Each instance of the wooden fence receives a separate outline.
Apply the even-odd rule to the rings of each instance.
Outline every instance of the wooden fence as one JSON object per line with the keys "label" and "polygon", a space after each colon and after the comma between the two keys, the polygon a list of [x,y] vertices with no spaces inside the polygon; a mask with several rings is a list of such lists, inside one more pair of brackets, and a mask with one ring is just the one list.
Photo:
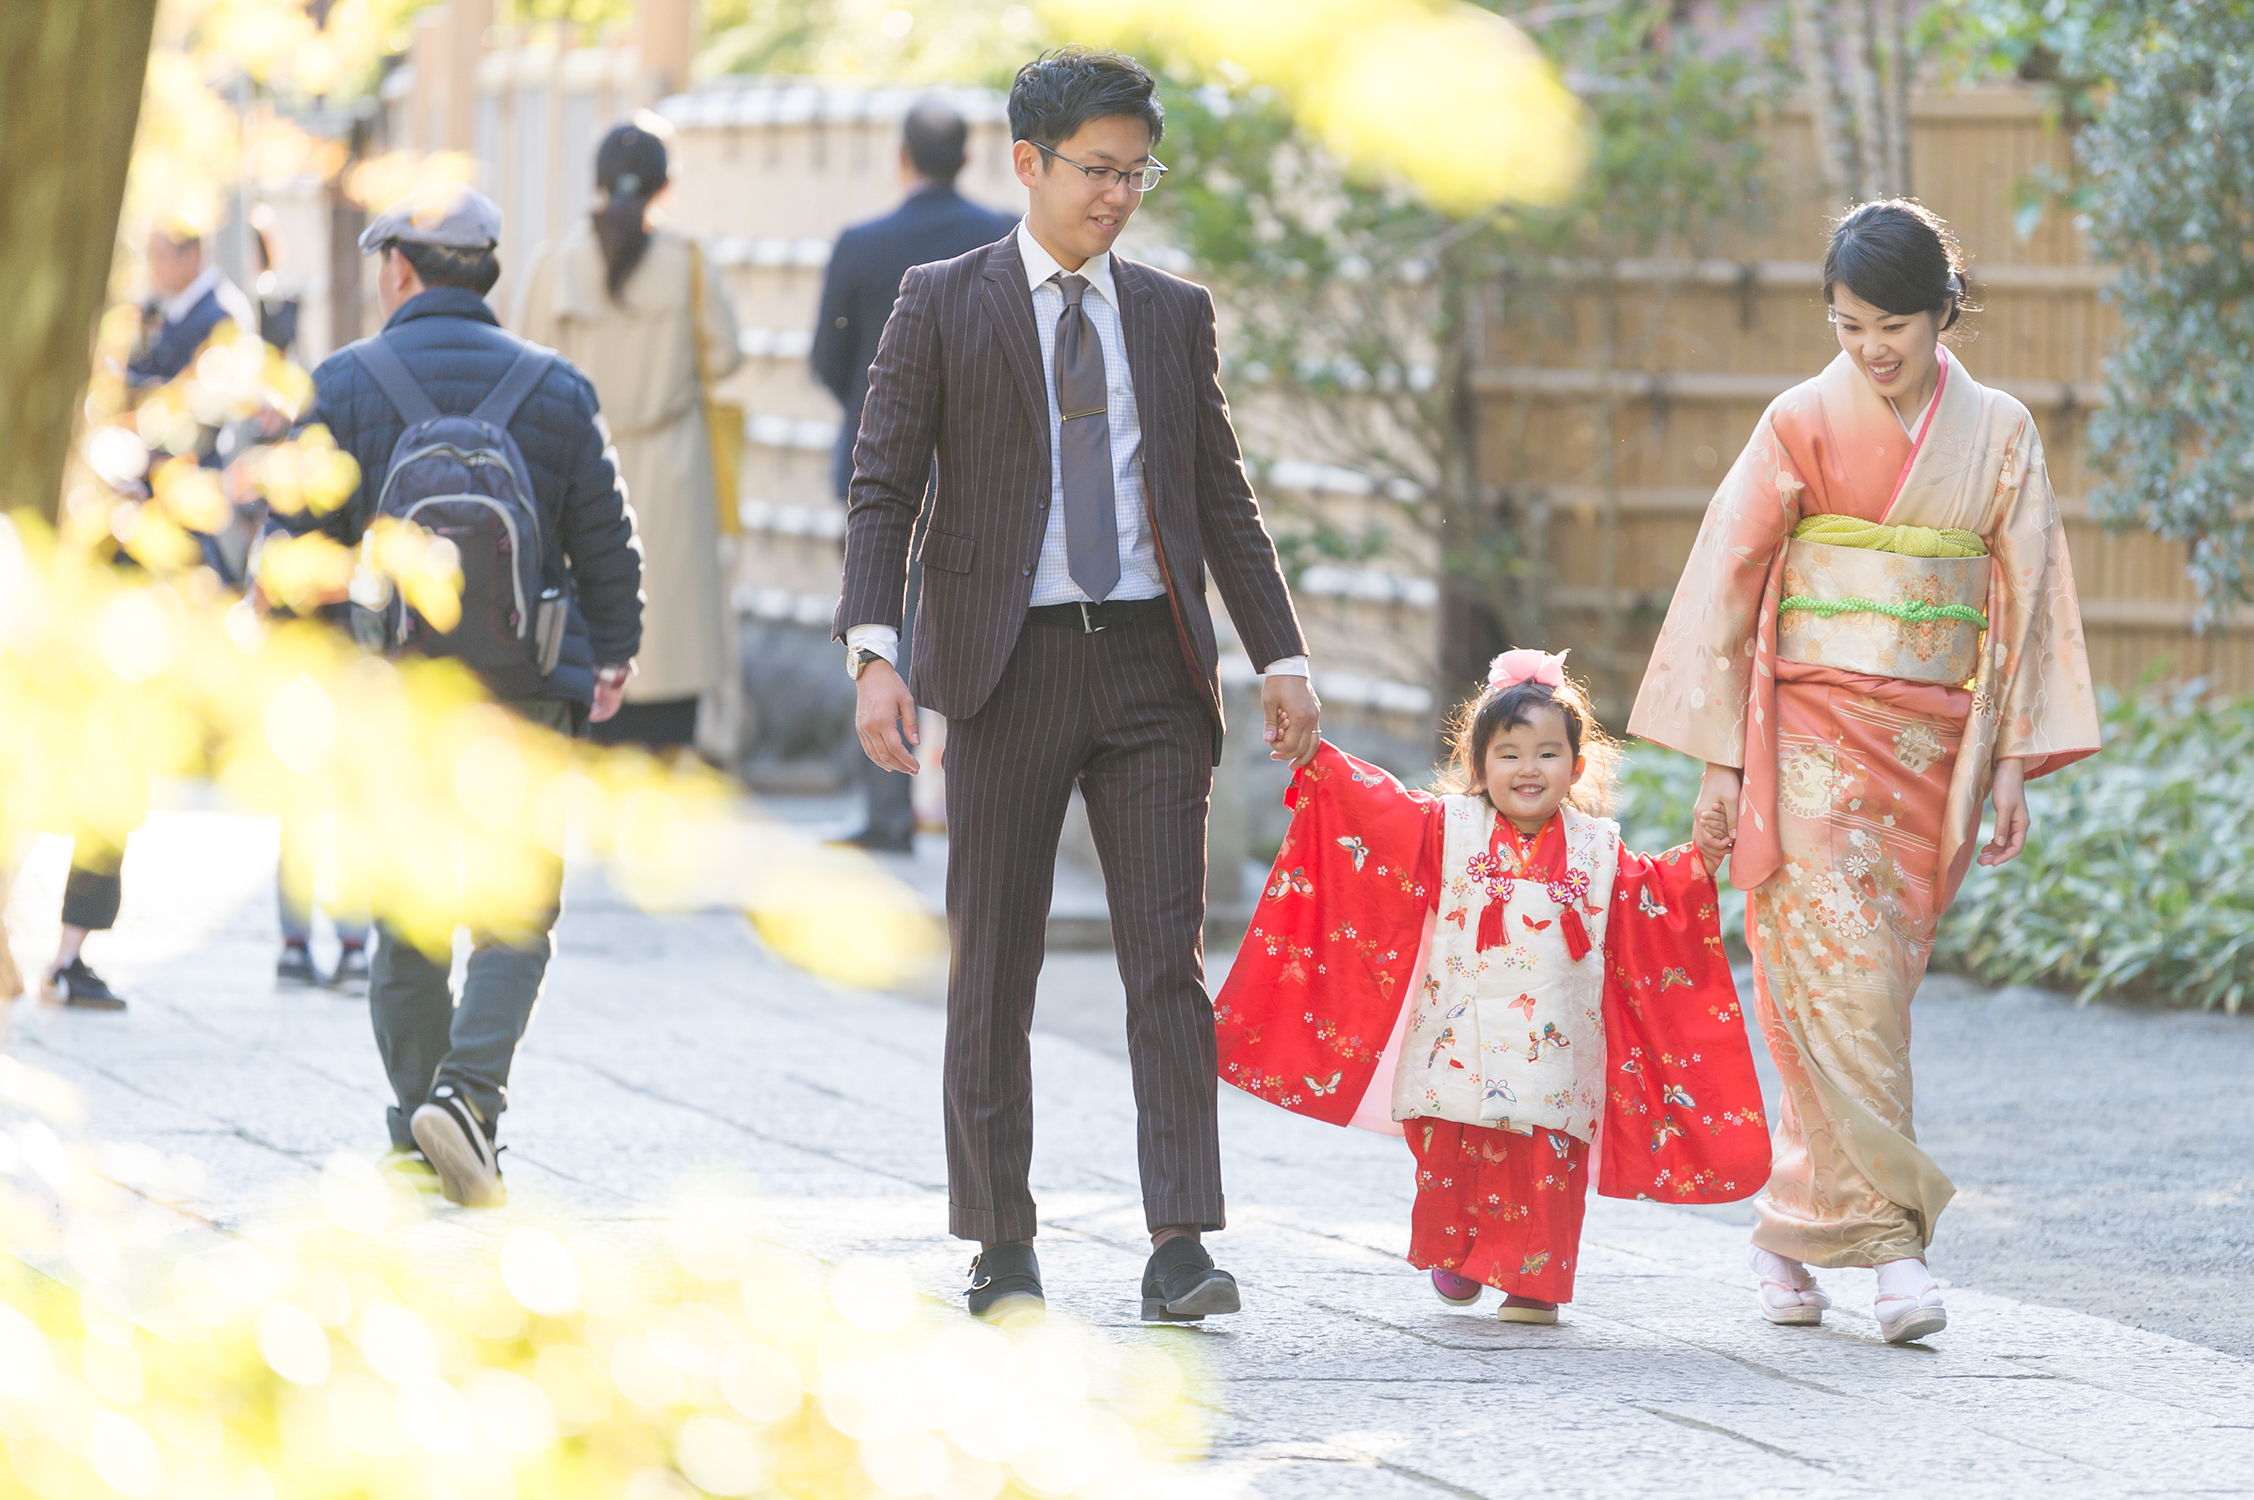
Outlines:
{"label": "wooden fence", "polygon": [[[1772,397],[1819,369],[1837,352],[1820,297],[1820,259],[1832,206],[1820,193],[1806,114],[1788,108],[1769,122],[1765,204],[1749,206],[1749,229],[1708,259],[1559,267],[1536,312],[1516,309],[1507,291],[1477,378],[1483,398],[1486,478],[1527,504],[1536,564],[1508,623],[1514,634],[1573,648],[1595,677],[1607,718],[1622,719],[1710,495]],[[2088,518],[2083,447],[2089,410],[2103,400],[2102,362],[2118,331],[2102,267],[2091,264],[2081,231],[2056,208],[2023,237],[2014,226],[2023,188],[2040,167],[2065,172],[2072,149],[2033,92],[2002,89],[1914,101],[1911,174],[1920,199],[1950,221],[1965,246],[1975,295],[1985,306],[1953,344],[1969,371],[2025,401],[2036,417],[2068,528],[2096,682],[2129,689],[2155,668],[2164,679],[2208,678],[2220,690],[2254,691],[2254,635],[2237,619],[2195,634],[2186,548],[2137,531],[2108,533]]]}

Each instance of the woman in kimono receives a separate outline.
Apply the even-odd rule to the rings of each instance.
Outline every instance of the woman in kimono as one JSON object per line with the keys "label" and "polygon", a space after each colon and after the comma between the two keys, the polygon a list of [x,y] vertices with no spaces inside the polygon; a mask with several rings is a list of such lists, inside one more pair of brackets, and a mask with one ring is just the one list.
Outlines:
{"label": "woman in kimono", "polygon": [[1222,1080],[1299,1113],[1405,1136],[1418,1166],[1408,1256],[1450,1306],[1471,1307],[1489,1286],[1503,1291],[1502,1320],[1550,1324],[1573,1292],[1585,1195],[1594,1176],[1605,1195],[1703,1203],[1748,1197],[1768,1175],[1768,1141],[1737,995],[1722,950],[1710,864],[1722,860],[1727,828],[1717,814],[1700,833],[1705,852],[1640,856],[1623,848],[1616,824],[1572,804],[1601,798],[1601,775],[1584,774],[1605,748],[1582,691],[1564,677],[1561,657],[1520,650],[1496,658],[1487,690],[1462,715],[1453,796],[1410,792],[1392,777],[1325,744],[1286,798],[1297,811],[1268,887],[1215,1009]]}
{"label": "woman in kimono", "polygon": [[1999,865],[2020,853],[2030,827],[2022,784],[2098,749],[2099,730],[2067,547],[2033,420],[2020,401],[1978,383],[1939,339],[1968,307],[1961,255],[1944,223],[1919,204],[1896,200],[1861,205],[1836,225],[1824,263],[1824,292],[1841,351],[1824,371],[1773,401],[1712,501],[1655,648],[1629,724],[1632,733],[1707,762],[1696,815],[1723,814],[1734,842],[1730,877],[1749,894],[1746,937],[1756,962],[1756,1007],[1785,1091],[1752,1248],[1763,1316],[1776,1323],[1817,1324],[1828,1303],[1807,1267],[1876,1267],[1876,1319],[1889,1342],[1924,1337],[1947,1325],[1940,1293],[1923,1259],[1952,1183],[1914,1142],[1908,1015],[1940,918],[1974,858],[1984,800],[1993,799],[1996,827],[1978,862]]}

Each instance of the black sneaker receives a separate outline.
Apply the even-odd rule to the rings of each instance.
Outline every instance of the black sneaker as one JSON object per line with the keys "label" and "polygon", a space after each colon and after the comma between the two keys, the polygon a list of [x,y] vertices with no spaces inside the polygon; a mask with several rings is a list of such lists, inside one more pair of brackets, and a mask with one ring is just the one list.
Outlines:
{"label": "black sneaker", "polygon": [[342,947],[335,969],[327,982],[331,988],[351,994],[366,995],[370,980],[370,962],[365,946],[355,944]]}
{"label": "black sneaker", "polygon": [[276,986],[313,987],[320,983],[308,947],[303,943],[285,942],[276,966]]}
{"label": "black sneaker", "polygon": [[1003,1324],[1038,1320],[1045,1316],[1045,1298],[1034,1248],[1027,1244],[999,1244],[975,1257],[970,1268],[970,1284],[967,1294],[967,1310],[976,1317]]}
{"label": "black sneaker", "polygon": [[81,957],[74,957],[68,966],[48,976],[42,981],[40,993],[43,1001],[69,1008],[103,1011],[124,1011],[128,1003],[112,991],[103,979],[91,969]]}
{"label": "black sneaker", "polygon": [[427,1161],[439,1176],[441,1192],[448,1201],[467,1207],[501,1207],[508,1199],[498,1164],[498,1152],[487,1127],[470,1101],[452,1086],[441,1086],[410,1118],[410,1128]]}
{"label": "black sneaker", "polygon": [[1147,1264],[1142,1284],[1142,1320],[1147,1321],[1198,1321],[1211,1314],[1235,1313],[1241,1309],[1239,1289],[1230,1273],[1216,1269],[1211,1258],[1197,1240],[1184,1236],[1171,1239],[1154,1251]]}

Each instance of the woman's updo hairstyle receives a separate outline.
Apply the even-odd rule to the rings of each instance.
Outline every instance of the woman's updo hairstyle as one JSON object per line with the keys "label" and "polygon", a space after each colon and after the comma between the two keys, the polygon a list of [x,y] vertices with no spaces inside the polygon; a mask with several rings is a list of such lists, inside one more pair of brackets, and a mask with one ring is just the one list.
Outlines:
{"label": "woman's updo hairstyle", "polygon": [[650,237],[646,221],[648,201],[668,184],[668,153],[662,136],[636,122],[619,125],[607,134],[596,151],[596,185],[605,196],[592,213],[593,226],[606,263],[606,288],[613,303],[622,303],[624,287],[647,250]]}
{"label": "woman's updo hairstyle", "polygon": [[1930,311],[1944,314],[1940,326],[1945,331],[1955,326],[1962,313],[1980,311],[1970,298],[1961,248],[1944,220],[1916,201],[1896,198],[1865,203],[1851,210],[1834,225],[1823,263],[1823,293],[1828,308],[1836,286],[1844,284],[1857,298],[1889,314],[1906,315]]}
{"label": "woman's updo hairstyle", "polygon": [[1554,708],[1564,719],[1569,747],[1575,758],[1586,758],[1583,775],[1568,792],[1565,801],[1586,814],[1602,814],[1610,808],[1612,778],[1618,762],[1618,747],[1597,720],[1585,684],[1568,674],[1555,686],[1530,680],[1488,687],[1458,707],[1450,726],[1451,761],[1439,785],[1445,791],[1486,799],[1484,764],[1490,743],[1503,731],[1529,724],[1537,711]]}

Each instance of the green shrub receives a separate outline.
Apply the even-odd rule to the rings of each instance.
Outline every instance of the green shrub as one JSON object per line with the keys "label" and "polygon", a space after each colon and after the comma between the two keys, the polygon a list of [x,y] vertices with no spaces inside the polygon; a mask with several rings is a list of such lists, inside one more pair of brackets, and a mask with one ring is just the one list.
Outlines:
{"label": "green shrub", "polygon": [[2021,858],[1992,872],[1974,868],[1941,928],[1935,959],[1991,983],[2031,983],[2075,990],[2084,1002],[2106,992],[2167,1004],[2239,1010],[2254,979],[2254,698],[2202,704],[2193,688],[2166,699],[2105,701],[2105,751],[2028,786],[2033,833]]}

